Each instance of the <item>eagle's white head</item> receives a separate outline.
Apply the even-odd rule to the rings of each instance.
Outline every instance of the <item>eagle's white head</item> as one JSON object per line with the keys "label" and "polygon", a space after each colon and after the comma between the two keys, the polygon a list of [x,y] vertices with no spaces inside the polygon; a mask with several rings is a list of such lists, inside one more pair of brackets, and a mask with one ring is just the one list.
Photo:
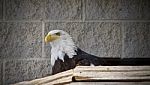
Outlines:
{"label": "eagle's white head", "polygon": [[69,58],[72,58],[75,54],[76,56],[76,52],[74,52],[78,49],[77,48],[73,41],[71,36],[66,32],[62,30],[53,30],[51,31],[47,34],[45,38],[45,42],[48,43],[50,42],[52,48],[51,49],[51,62],[52,66],[53,66],[55,62],[58,58],[62,60],[63,62],[64,60],[64,58],[65,54],[69,56]]}

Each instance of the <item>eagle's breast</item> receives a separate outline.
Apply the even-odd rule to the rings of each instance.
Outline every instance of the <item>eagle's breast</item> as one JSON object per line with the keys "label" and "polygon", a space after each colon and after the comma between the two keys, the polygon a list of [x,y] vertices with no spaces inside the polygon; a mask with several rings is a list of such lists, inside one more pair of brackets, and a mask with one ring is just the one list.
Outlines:
{"label": "eagle's breast", "polygon": [[59,59],[63,61],[64,63],[64,57],[66,54],[69,58],[73,58],[74,55],[78,55],[77,54],[76,52],[77,48],[73,42],[72,39],[68,40],[61,40],[61,39],[55,42],[52,42],[51,45],[52,46],[51,51],[51,65],[53,66],[54,65],[56,60]]}

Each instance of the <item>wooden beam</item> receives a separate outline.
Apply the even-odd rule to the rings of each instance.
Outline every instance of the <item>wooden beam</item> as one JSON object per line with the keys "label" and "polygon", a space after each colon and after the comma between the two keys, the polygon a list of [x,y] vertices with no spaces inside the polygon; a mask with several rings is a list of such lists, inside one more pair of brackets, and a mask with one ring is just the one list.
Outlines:
{"label": "wooden beam", "polygon": [[89,81],[94,80],[116,80],[127,81],[134,80],[132,81],[137,80],[150,80],[150,66],[99,66],[93,67],[83,66],[79,66],[81,67],[76,67],[74,70],[73,76],[74,76],[76,81],[89,80]]}
{"label": "wooden beam", "polygon": [[150,66],[78,66],[73,70],[76,71],[81,71],[79,70],[84,71],[136,71],[143,70],[141,71],[145,70],[143,71],[147,70],[150,71]]}
{"label": "wooden beam", "polygon": [[26,81],[14,84],[15,85],[42,85],[48,83],[51,85],[52,84],[60,83],[71,82],[72,81],[72,77],[73,71],[72,69],[64,72],[63,72],[50,76],[42,78],[36,79],[30,81]]}
{"label": "wooden beam", "polygon": [[73,83],[65,84],[66,85],[150,85],[150,82],[71,82]]}

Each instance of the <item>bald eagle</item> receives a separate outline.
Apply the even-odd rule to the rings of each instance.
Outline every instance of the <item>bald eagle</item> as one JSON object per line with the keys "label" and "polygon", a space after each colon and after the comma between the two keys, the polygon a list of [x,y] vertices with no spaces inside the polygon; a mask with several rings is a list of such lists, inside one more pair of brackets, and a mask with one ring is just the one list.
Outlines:
{"label": "bald eagle", "polygon": [[100,65],[107,66],[124,65],[150,65],[150,59],[146,59],[142,58],[141,59],[137,58],[110,58],[98,57],[87,53],[83,51],[75,45],[73,41],[71,36],[66,32],[62,30],[52,30],[46,35],[45,40],[46,43],[50,43],[51,47],[51,60],[52,70],[52,74],[54,74],[65,71],[71,69],[75,68],[77,66],[96,66]]}

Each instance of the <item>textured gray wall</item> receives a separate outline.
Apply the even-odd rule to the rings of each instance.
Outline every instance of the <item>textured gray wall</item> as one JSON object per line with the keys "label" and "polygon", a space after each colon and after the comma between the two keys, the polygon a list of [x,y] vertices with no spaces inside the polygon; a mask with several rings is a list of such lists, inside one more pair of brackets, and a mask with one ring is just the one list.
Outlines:
{"label": "textured gray wall", "polygon": [[143,58],[146,57],[150,57],[150,0],[0,0],[0,85],[5,85],[25,80],[29,80],[42,77],[51,74],[50,55],[50,45],[44,43],[44,37],[50,30],[55,29],[63,29],[71,34],[75,42],[80,48],[89,53],[102,57],[137,57]]}

